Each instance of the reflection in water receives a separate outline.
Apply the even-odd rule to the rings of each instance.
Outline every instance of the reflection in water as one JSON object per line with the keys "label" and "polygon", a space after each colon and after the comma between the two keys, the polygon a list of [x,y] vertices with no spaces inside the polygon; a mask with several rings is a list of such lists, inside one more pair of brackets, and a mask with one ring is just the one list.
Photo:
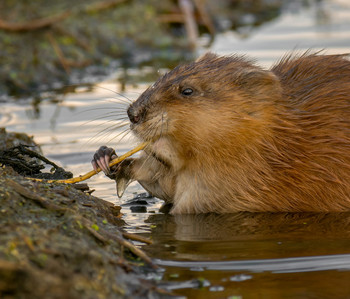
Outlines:
{"label": "reflection in water", "polygon": [[301,257],[289,258],[267,259],[240,261],[221,261],[209,262],[203,261],[189,262],[155,259],[155,263],[161,266],[182,267],[212,270],[248,271],[257,272],[261,272],[268,271],[274,273],[312,272],[313,271],[338,270],[350,270],[350,254],[345,254],[341,255],[331,255],[321,256]]}
{"label": "reflection in water", "polygon": [[[165,214],[151,215],[146,222],[151,224],[153,244],[143,248],[147,253],[155,258],[155,262],[165,269],[164,280],[170,282],[170,288],[174,289],[174,282],[192,282],[190,289],[177,289],[175,293],[195,298],[201,298],[204,289],[208,291],[205,296],[211,298],[226,298],[233,295],[248,296],[247,298],[262,298],[254,293],[258,289],[263,298],[310,298],[345,298],[350,292],[348,281],[350,277],[350,213],[238,213],[223,215],[212,214],[194,215],[169,215]],[[204,280],[209,283],[207,287],[199,289],[192,286],[198,281]],[[334,284],[341,286],[334,289]]]}
{"label": "reflection in water", "polygon": [[[218,257],[227,259],[266,258],[275,258],[293,256],[321,255],[347,253],[345,244],[350,244],[350,213],[322,213],[318,214],[308,213],[238,213],[221,215],[215,214],[187,215],[168,215],[164,214],[152,215],[145,221],[153,224],[152,237],[155,242],[154,247],[164,244],[176,242],[176,259],[191,260],[214,260]],[[307,248],[307,244],[317,244],[321,245]],[[255,246],[260,243],[258,253]],[[337,249],[337,242],[342,245]],[[152,245],[147,250],[152,251]],[[243,252],[238,247],[245,248]]]}

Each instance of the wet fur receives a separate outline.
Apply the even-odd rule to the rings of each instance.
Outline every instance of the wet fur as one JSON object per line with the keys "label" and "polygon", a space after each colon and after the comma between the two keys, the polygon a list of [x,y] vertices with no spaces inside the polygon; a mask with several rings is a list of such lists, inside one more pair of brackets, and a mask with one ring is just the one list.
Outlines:
{"label": "wet fur", "polygon": [[[306,54],[299,56],[286,56],[269,71],[264,70],[245,57],[237,56],[220,57],[210,53],[192,63],[177,67],[159,80],[142,94],[132,105],[133,112],[142,116],[140,123],[132,125],[132,130],[141,139],[153,142],[141,158],[134,161],[132,169],[132,177],[140,182],[148,191],[174,205],[171,213],[202,213],[209,212],[226,213],[240,211],[344,211],[350,209],[350,61],[343,55],[328,55]],[[192,88],[195,92],[187,97],[180,93],[186,88]]]}

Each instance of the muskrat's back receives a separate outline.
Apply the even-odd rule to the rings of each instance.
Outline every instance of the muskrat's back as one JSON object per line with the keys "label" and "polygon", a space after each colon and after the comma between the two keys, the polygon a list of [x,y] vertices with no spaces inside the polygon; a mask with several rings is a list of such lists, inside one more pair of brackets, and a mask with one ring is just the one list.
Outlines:
{"label": "muskrat's back", "polygon": [[[286,166],[280,165],[274,171],[277,177],[276,194],[276,210],[299,211],[342,211],[350,209],[350,63],[345,55],[305,55],[294,58],[290,56],[284,59],[272,68],[272,72],[279,78],[283,92],[283,96],[278,104],[285,109],[280,109],[279,120],[284,128],[276,128],[273,131],[279,151]],[[285,120],[289,123],[284,125]],[[293,132],[294,128],[298,132]]]}
{"label": "muskrat's back", "polygon": [[132,178],[136,179],[151,193],[173,204],[172,213],[194,213],[211,212],[224,213],[242,211],[342,211],[350,210],[350,61],[343,55],[327,55],[305,54],[301,56],[290,56],[283,59],[269,71],[260,68],[246,58],[237,56],[221,57],[209,53],[193,63],[178,67],[160,79],[140,96],[129,108],[128,112],[133,132],[141,139],[152,143],[143,156],[133,162],[130,173]]}

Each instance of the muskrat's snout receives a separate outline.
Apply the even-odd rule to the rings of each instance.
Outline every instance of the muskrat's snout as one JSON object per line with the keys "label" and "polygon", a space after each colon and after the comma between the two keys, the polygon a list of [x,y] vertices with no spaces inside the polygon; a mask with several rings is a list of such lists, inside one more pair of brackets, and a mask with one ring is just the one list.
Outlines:
{"label": "muskrat's snout", "polygon": [[136,109],[132,103],[128,108],[127,113],[131,123],[134,124],[136,124],[140,122],[143,114],[143,109],[139,109],[142,107],[137,108]]}

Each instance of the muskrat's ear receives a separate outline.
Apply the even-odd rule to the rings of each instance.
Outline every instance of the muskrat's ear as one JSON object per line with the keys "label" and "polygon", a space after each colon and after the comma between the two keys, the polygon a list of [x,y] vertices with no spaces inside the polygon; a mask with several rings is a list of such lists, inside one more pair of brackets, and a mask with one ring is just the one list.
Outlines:
{"label": "muskrat's ear", "polygon": [[245,91],[252,94],[260,95],[276,93],[281,93],[282,89],[278,78],[275,74],[270,71],[268,71],[261,69],[245,69],[241,70],[237,79],[237,84]]}
{"label": "muskrat's ear", "polygon": [[214,53],[210,52],[208,52],[198,58],[195,62],[207,61],[213,60],[219,57],[219,56]]}

